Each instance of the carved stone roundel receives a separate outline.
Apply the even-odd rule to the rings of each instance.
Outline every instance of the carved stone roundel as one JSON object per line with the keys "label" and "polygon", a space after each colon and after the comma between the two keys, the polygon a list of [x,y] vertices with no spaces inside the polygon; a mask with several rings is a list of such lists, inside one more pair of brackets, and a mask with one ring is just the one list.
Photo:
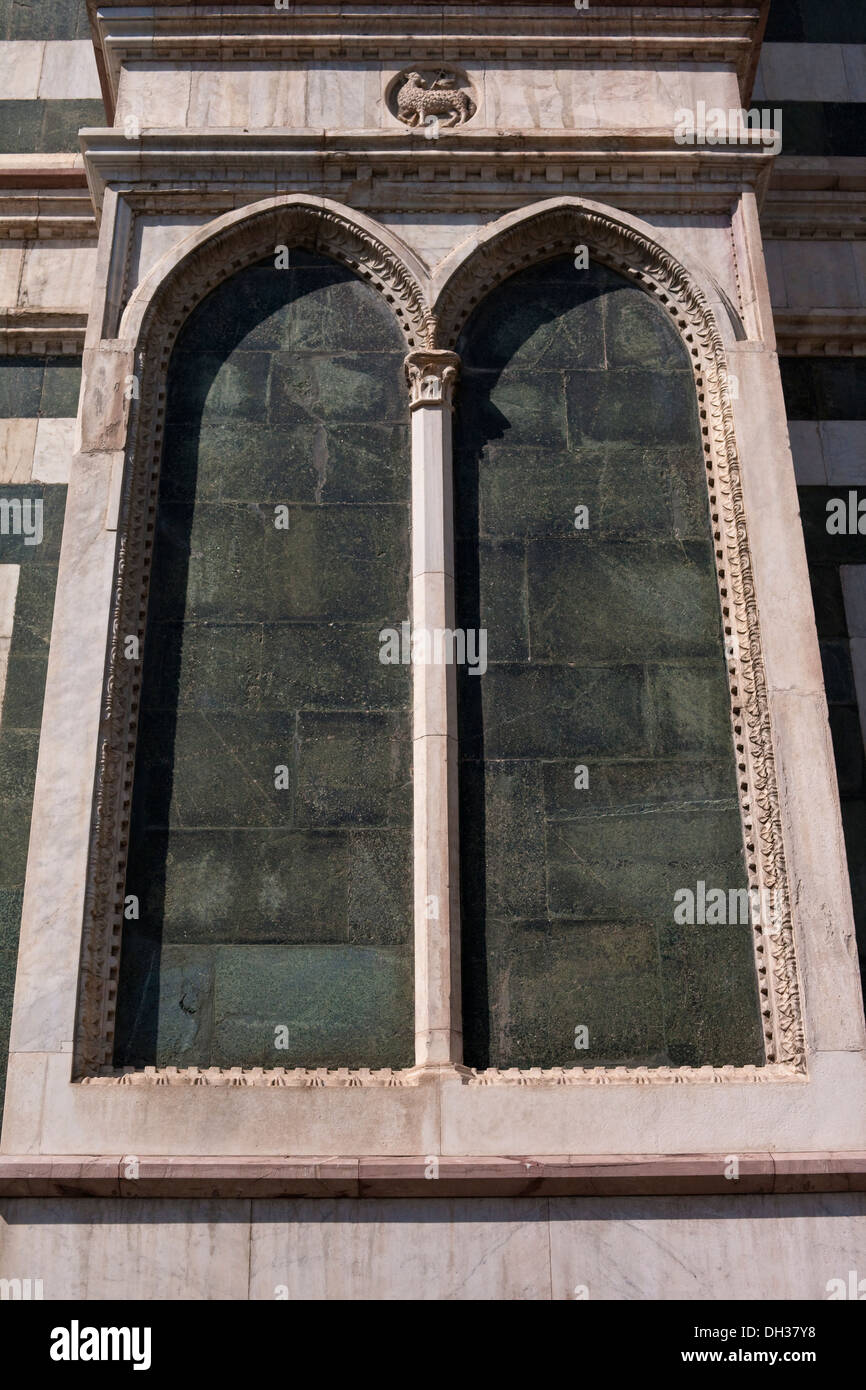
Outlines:
{"label": "carved stone roundel", "polygon": [[387,95],[387,103],[392,115],[409,127],[424,127],[437,132],[441,128],[450,128],[467,122],[478,110],[471,84],[465,73],[449,68],[437,68],[419,64],[400,73],[390,85]]}

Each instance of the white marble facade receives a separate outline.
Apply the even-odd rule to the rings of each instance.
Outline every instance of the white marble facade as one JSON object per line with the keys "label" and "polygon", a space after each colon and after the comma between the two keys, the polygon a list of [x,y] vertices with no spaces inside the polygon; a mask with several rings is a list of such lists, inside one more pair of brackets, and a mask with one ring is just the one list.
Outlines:
{"label": "white marble facade", "polygon": [[[631,19],[561,7],[477,4],[459,33],[448,30],[448,7],[368,6],[364,19],[250,9],[249,31],[215,41],[202,7],[180,5],[171,25],[155,5],[99,10],[98,45],[107,123],[82,135],[83,157],[65,157],[66,185],[80,184],[61,204],[43,156],[43,205],[9,201],[21,235],[0,241],[0,324],[9,344],[77,341],[85,353],[79,419],[2,420],[2,482],[69,482],[30,845],[0,1160],[0,1278],[43,1277],[47,1297],[554,1299],[825,1298],[827,1282],[855,1267],[866,1229],[863,1191],[807,1191],[805,1178],[786,1195],[473,1197],[173,1198],[26,1195],[20,1167],[5,1189],[3,1162],[124,1154],[166,1157],[619,1155],[750,1154],[848,1156],[861,1188],[866,1137],[866,1043],[836,781],[795,482],[862,482],[863,428],[859,422],[799,422],[787,433],[773,313],[820,313],[823,337],[843,331],[826,316],[863,309],[866,278],[862,240],[783,239],[771,152],[757,142],[722,149],[680,146],[674,138],[677,111],[698,105],[737,108],[751,103],[758,10],[708,16],[638,4]],[[792,956],[802,1054],[761,1074],[639,1075],[466,1084],[454,1038],[447,933],[423,938],[418,1067],[409,1084],[269,1085],[260,1077],[186,1084],[178,1076],[72,1079],[91,814],[122,482],[131,450],[128,393],[149,316],[175,271],[219,260],[221,239],[271,210],[343,220],[407,266],[427,305],[447,303],[447,285],[497,238],[537,215],[591,217],[683,269],[706,303],[736,389],[728,403],[751,548],[780,824],[793,900]],[[415,704],[430,758],[415,763],[422,889],[449,882],[447,691]],[[415,598],[434,612],[448,586],[447,540],[434,532],[448,466],[447,411],[420,403],[414,414],[415,461],[424,483]],[[852,46],[825,45],[820,79],[797,45],[777,45],[762,58],[756,97],[863,101],[863,54]],[[388,102],[393,79],[416,64],[459,70],[477,108],[467,124],[431,133],[401,126]],[[75,42],[64,55],[36,42],[13,56],[0,44],[0,68],[21,98],[37,98],[47,83],[72,96],[94,96],[93,46]],[[14,586],[0,591],[0,697]],[[853,578],[845,589],[863,646],[861,595]],[[760,221],[768,205],[774,212],[766,247]]]}

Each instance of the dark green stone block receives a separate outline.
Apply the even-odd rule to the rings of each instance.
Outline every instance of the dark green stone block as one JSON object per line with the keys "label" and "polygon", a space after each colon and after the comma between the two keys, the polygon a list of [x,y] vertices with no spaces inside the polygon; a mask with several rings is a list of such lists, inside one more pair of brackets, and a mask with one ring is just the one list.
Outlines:
{"label": "dark green stone block", "polygon": [[405,426],[380,425],[326,426],[312,419],[291,425],[274,425],[251,422],[240,432],[234,423],[207,418],[198,430],[189,423],[170,426],[164,454],[160,496],[167,501],[231,501],[275,505],[296,503],[409,502],[408,434]]}
{"label": "dark green stone block", "polygon": [[140,897],[142,929],[153,930],[162,923],[163,940],[180,944],[206,944],[218,942],[252,942],[345,941],[347,937],[347,841],[340,832],[258,828],[254,830],[176,829],[169,833],[153,831],[141,838],[127,875],[126,891]]}
{"label": "dark green stone block", "polygon": [[404,423],[409,395],[402,376],[402,356],[398,353],[355,353],[335,356],[325,355],[317,356],[289,352],[272,354],[271,362],[270,421],[294,424],[310,419],[320,420],[326,423]]}
{"label": "dark green stone block", "polygon": [[791,420],[814,420],[820,418],[818,401],[812,369],[813,359],[796,357],[780,357],[779,363],[787,417]]}
{"label": "dark green stone block", "polygon": [[365,944],[413,946],[413,871],[411,831],[392,827],[382,830],[352,830],[349,835],[348,902],[349,942]]}
{"label": "dark green stone block", "polygon": [[853,903],[856,932],[861,963],[861,974],[866,976],[866,800],[861,796],[843,799],[841,808],[846,847],[848,868]]}
{"label": "dark green stone block", "polygon": [[575,787],[575,765],[581,761],[579,757],[565,762],[547,762],[542,765],[545,815],[549,821],[575,821],[629,814],[640,816],[662,810],[693,813],[736,810],[738,805],[734,765],[731,757],[697,761],[648,759],[617,763],[593,761],[587,765],[588,787]]}
{"label": "dark green stone block", "polygon": [[32,729],[38,734],[41,724],[45,679],[47,667],[47,653],[36,655],[17,655],[15,661],[10,661],[2,707],[2,721],[14,730]]}
{"label": "dark green stone block", "polygon": [[817,629],[819,639],[823,641],[845,639],[848,634],[839,567],[831,564],[813,564],[810,559],[809,575]]}
{"label": "dark green stone block", "polygon": [[33,777],[14,789],[19,795],[11,795],[7,789],[8,781],[2,764],[5,759],[6,743],[17,736],[8,732],[0,745],[0,885],[5,888],[16,888],[23,889],[25,877],[29,843],[32,805]]}
{"label": "dark green stone block", "polygon": [[678,539],[705,542],[710,532],[710,515],[706,468],[697,450],[692,447],[682,448],[669,447],[663,451],[667,461],[666,487],[673,524],[673,533]]}
{"label": "dark green stone block", "polygon": [[673,922],[679,889],[696,890],[697,880],[726,892],[746,886],[741,825],[738,810],[722,811],[675,811],[649,806],[645,811],[616,812],[589,820],[550,823],[547,831],[550,912],[555,917],[628,921],[659,925]]}
{"label": "dark green stone block", "polygon": [[604,345],[602,319],[602,293],[593,272],[579,272],[570,261],[562,279],[531,285],[522,283],[518,289],[506,288],[505,296],[494,293],[480,306],[474,326],[475,346],[471,346],[466,358],[467,368],[488,371],[500,367],[558,365],[564,359],[577,366],[604,366]]}
{"label": "dark green stone block", "polygon": [[405,506],[344,508],[338,507],[298,508],[291,513],[291,532],[277,534],[288,537],[287,579],[281,617],[337,621],[380,621],[382,625],[398,628],[408,610],[409,525]]}
{"label": "dark green stone block", "polygon": [[316,827],[355,825],[410,825],[412,812],[411,768],[411,738],[408,718],[397,715],[362,713],[345,714],[303,713],[298,720],[298,770],[296,811],[298,824]]}
{"label": "dark green stone block", "polygon": [[44,102],[33,99],[0,99],[0,154],[15,154],[44,152],[45,148],[43,141]]}
{"label": "dark green stone block", "polygon": [[657,302],[646,293],[635,293],[633,286],[624,286],[607,295],[604,302],[606,362],[609,369],[624,366],[664,365],[674,368],[681,368],[689,363],[688,355],[677,331]]}
{"label": "dark green stone block", "polygon": [[155,618],[175,617],[170,608],[186,582],[185,618],[201,621],[279,621],[291,618],[346,620],[380,619],[397,623],[407,604],[408,519],[405,507],[357,508],[293,507],[289,513],[287,530],[276,526],[276,512],[265,504],[197,504],[193,513],[185,503],[162,507],[159,524],[159,563],[154,582]]}
{"label": "dark green stone block", "polygon": [[45,362],[45,369],[40,407],[40,414],[47,418],[73,418],[77,416],[82,376],[81,357],[46,357]]}
{"label": "dark green stone block", "polygon": [[379,352],[405,355],[405,340],[394,315],[382,297],[344,268],[332,263],[330,267],[300,266],[292,271],[294,300],[291,314],[283,317],[284,329],[280,346],[299,352],[332,352],[340,345],[352,351]]}
{"label": "dark green stone block", "polygon": [[[0,887],[0,949],[17,949],[23,899],[23,887],[17,888]],[[0,828],[5,829],[7,816],[4,811],[0,816]]]}
{"label": "dark green stone block", "polygon": [[585,662],[594,660],[631,661],[666,656],[703,656],[721,649],[721,628],[718,596],[709,543],[659,544],[596,542],[589,532],[567,540],[532,541],[529,547],[529,594],[531,643],[534,660]]}
{"label": "dark green stone block", "polygon": [[[46,562],[50,544],[46,534],[44,502],[41,485],[1,485],[0,490],[0,563],[12,563],[27,567]],[[40,529],[39,515],[40,505],[42,509],[42,540],[39,539]]]}
{"label": "dark green stone block", "polygon": [[[647,927],[580,923],[529,923],[518,925],[491,920],[488,924],[489,1055],[483,1064],[500,1067],[623,1065],[661,1065],[665,1062],[663,1010],[655,931]],[[575,1046],[577,1027],[587,1028],[589,1048],[578,1050]],[[479,1064],[468,1053],[469,1065]]]}
{"label": "dark green stone block", "polygon": [[[534,762],[488,762],[484,774],[484,813],[485,881],[488,909],[495,917],[533,919],[543,918],[547,912],[547,895],[545,865],[545,829],[540,765]],[[465,867],[469,875],[475,871],[470,863]]]}
{"label": "dark green stone block", "polygon": [[[644,726],[645,693],[643,672],[638,666],[604,667],[529,666],[491,666],[483,677],[463,676],[459,683],[464,711],[462,756],[470,760],[483,755],[487,758],[523,758],[609,756],[643,756],[649,751]],[[484,724],[480,728],[472,721],[466,701],[481,698]],[[472,688],[479,683],[480,697]]]}
{"label": "dark green stone block", "polygon": [[563,374],[558,370],[512,367],[500,375],[467,373],[461,389],[462,408],[465,413],[458,423],[458,447],[468,449],[499,441],[511,447],[522,446],[561,451],[568,447]]}
{"label": "dark green stone block", "polygon": [[784,155],[818,156],[831,154],[823,103],[802,101],[785,101],[780,103],[783,114],[782,121],[782,132],[783,138],[782,151]]}
{"label": "dark green stone block", "polygon": [[213,1021],[215,948],[166,946],[160,958],[158,1040],[155,1065],[160,1066],[210,1066]]}
{"label": "dark green stone block", "polygon": [[258,707],[261,660],[262,631],[260,626],[252,624],[164,623],[149,627],[145,646],[146,670],[142,694],[143,709],[172,709],[237,710],[252,709]]}
{"label": "dark green stone block", "polygon": [[828,358],[812,360],[812,371],[816,392],[818,408],[818,418],[824,420],[850,420],[866,418],[866,361],[860,358]]}
{"label": "dark green stone block", "polygon": [[649,445],[698,443],[698,417],[694,383],[690,370],[642,370],[629,368],[612,371],[568,371],[565,381],[568,409],[568,429],[572,443],[589,439],[611,442],[620,440]]}
{"label": "dark green stone block", "polygon": [[86,0],[53,0],[49,6],[41,0],[1,0],[0,5],[0,38],[11,40],[65,40],[90,38],[90,32],[87,14]]}
{"label": "dark green stone block", "polygon": [[121,951],[114,1044],[114,1065],[142,1067],[156,1064],[159,1022],[160,971],[160,945],[158,931],[148,931],[145,923],[128,920],[124,925]]}
{"label": "dark green stone block", "polygon": [[266,624],[263,629],[262,648],[261,707],[274,710],[327,709],[358,709],[399,710],[407,708],[411,698],[411,669],[409,665],[384,664],[379,660],[382,649],[379,625],[369,626],[330,622],[302,624],[282,623]]}
{"label": "dark green stone block", "polygon": [[[16,356],[0,356],[0,418],[32,418],[39,415],[45,366],[44,358],[24,358]],[[0,102],[0,149],[2,149],[2,130],[3,108],[7,103]]]}
{"label": "dark green stone block", "polygon": [[650,669],[648,675],[655,722],[655,751],[662,757],[676,755],[722,757],[732,755],[732,735],[730,707],[722,655],[713,663],[695,663],[690,666],[660,666]]}
{"label": "dark green stone block", "polygon": [[853,669],[851,664],[850,643],[846,640],[831,642],[822,640],[820,647],[825,690],[828,702],[856,704]]}
{"label": "dark green stone block", "polygon": [[171,379],[167,408],[168,422],[196,422],[203,417],[207,419],[261,420],[267,413],[271,355],[264,352],[236,350],[226,359],[216,352],[200,350],[176,352],[172,360]]}
{"label": "dark green stone block", "polygon": [[[5,804],[7,800],[16,801],[23,799],[26,803],[32,795],[38,755],[39,730],[15,730],[4,718],[2,733],[0,737],[0,804]],[[29,825],[29,810],[26,819]]]}
{"label": "dark green stone block", "polygon": [[[141,805],[145,824],[152,827],[248,827],[290,825],[293,820],[295,715],[249,712],[227,714],[184,712],[175,721],[171,715],[146,721],[139,739],[136,755],[137,774],[141,779]],[[276,767],[287,768],[286,788],[276,789]]]}
{"label": "dark green stone block", "polygon": [[36,103],[43,108],[38,150],[45,153],[62,152],[80,152],[79,130],[86,127],[105,128],[108,124],[103,101],[94,99],[75,99],[71,100],[47,100]]}
{"label": "dark green stone block", "polygon": [[[401,947],[334,946],[224,947],[217,949],[212,1060],[215,1065],[408,1067],[413,1059],[412,959]],[[288,1049],[276,1048],[276,1028],[288,1028]]]}
{"label": "dark green stone block", "polygon": [[668,1056],[673,1066],[761,1065],[765,1062],[759,1018],[752,932],[750,926],[670,926],[660,929],[660,950]]}
{"label": "dark green stone block", "polygon": [[[866,514],[866,487],[850,487],[846,486],[826,487],[811,486],[798,488],[798,495],[805,547],[809,565],[824,564],[838,568],[842,564],[866,564],[866,535],[856,530],[839,534],[827,531],[827,522],[831,514],[827,505],[841,499],[845,508],[845,525],[849,522],[852,512],[856,523],[860,516],[859,508],[863,506]],[[832,516],[838,510],[834,505]]]}
{"label": "dark green stone block", "polygon": [[854,707],[835,705],[829,708],[829,720],[835,758],[840,793],[844,795],[861,793],[864,787],[864,757],[863,738],[857,709]]}
{"label": "dark green stone block", "polygon": [[524,661],[529,657],[529,631],[527,598],[525,545],[519,541],[484,541],[477,546],[469,542],[458,542],[456,550],[457,582],[460,599],[459,625],[465,630],[487,629],[498,661]]}
{"label": "dark green stone block", "polygon": [[[53,617],[53,610],[56,581],[56,573],[52,564],[25,564],[20,574],[16,599],[13,638],[13,654],[24,656],[47,655]],[[46,516],[43,510],[43,525]]]}

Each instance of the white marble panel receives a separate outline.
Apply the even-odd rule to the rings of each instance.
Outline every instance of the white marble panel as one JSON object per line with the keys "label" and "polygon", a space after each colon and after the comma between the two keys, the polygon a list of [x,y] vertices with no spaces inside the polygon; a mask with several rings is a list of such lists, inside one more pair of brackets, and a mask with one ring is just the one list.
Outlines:
{"label": "white marble panel", "polygon": [[36,99],[39,88],[45,41],[0,41],[0,98],[7,100]]}
{"label": "white marble panel", "polygon": [[33,480],[48,484],[68,484],[73,454],[76,422],[75,418],[45,418],[38,421],[36,435],[32,474]]}
{"label": "white marble panel", "polygon": [[49,242],[37,242],[28,246],[25,252],[18,302],[20,307],[41,308],[84,313],[89,309],[96,258],[96,246],[86,242],[69,242],[59,245]]}
{"label": "white marble panel", "polygon": [[177,217],[167,216],[142,216],[136,219],[133,240],[127,289],[129,293],[142,281],[160,258],[191,231],[211,220],[206,213],[199,216],[186,215]]}
{"label": "white marble panel", "polygon": [[50,41],[46,43],[38,92],[40,98],[48,100],[67,100],[100,99],[101,92],[93,45],[90,39],[69,41]]}
{"label": "white marble panel", "polygon": [[73,1202],[50,1199],[0,1201],[0,1278],[42,1278],[44,1300],[245,1300],[248,1294],[249,1202],[240,1200],[210,1201],[115,1198],[82,1198]]}
{"label": "white marble panel", "polygon": [[833,1279],[847,1280],[850,1269],[863,1268],[866,1243],[866,1194],[830,1194],[822,1196],[552,1199],[550,1205],[551,1266],[554,1298],[629,1301],[658,1300],[750,1300],[758,1305],[747,1320],[755,1326],[780,1319],[763,1317],[759,1304],[766,1299],[822,1300],[828,1298],[827,1283]]}
{"label": "white marble panel", "polygon": [[285,1201],[254,1201],[250,1269],[250,1299],[325,1300],[398,1300],[423,1301],[548,1299],[550,1284],[546,1199],[471,1199],[418,1198],[395,1201],[372,1199],[302,1200],[288,1207]]}
{"label": "white marble panel", "polygon": [[29,482],[31,478],[38,420],[27,418],[13,418],[0,420],[0,484],[21,484]]}

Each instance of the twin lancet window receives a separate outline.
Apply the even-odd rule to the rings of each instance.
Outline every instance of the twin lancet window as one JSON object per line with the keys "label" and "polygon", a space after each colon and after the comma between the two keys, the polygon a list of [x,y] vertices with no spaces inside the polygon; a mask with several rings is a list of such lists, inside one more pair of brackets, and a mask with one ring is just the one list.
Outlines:
{"label": "twin lancet window", "polygon": [[[436,634],[413,608],[413,528],[430,524],[430,497],[412,499],[412,452],[402,333],[385,298],[351,271],[320,254],[292,248],[287,269],[266,261],[235,274],[198,305],[179,334],[171,359],[137,731],[114,1058],[116,1066],[411,1067],[415,1058],[416,933],[419,914],[435,924],[439,905],[413,866],[432,827],[414,822],[413,664],[405,660],[407,621],[431,638],[423,658],[451,662],[443,718],[455,761],[455,812],[448,819],[458,912],[462,999],[452,1002],[466,1064],[475,1068],[738,1064],[764,1061],[750,920],[710,924],[676,907],[712,889],[734,896],[747,885],[720,607],[693,369],[680,336],[660,305],[613,270],[557,257],[516,273],[480,301],[456,345],[461,371],[454,412],[453,611]],[[428,993],[446,985],[430,971],[418,987]]]}

